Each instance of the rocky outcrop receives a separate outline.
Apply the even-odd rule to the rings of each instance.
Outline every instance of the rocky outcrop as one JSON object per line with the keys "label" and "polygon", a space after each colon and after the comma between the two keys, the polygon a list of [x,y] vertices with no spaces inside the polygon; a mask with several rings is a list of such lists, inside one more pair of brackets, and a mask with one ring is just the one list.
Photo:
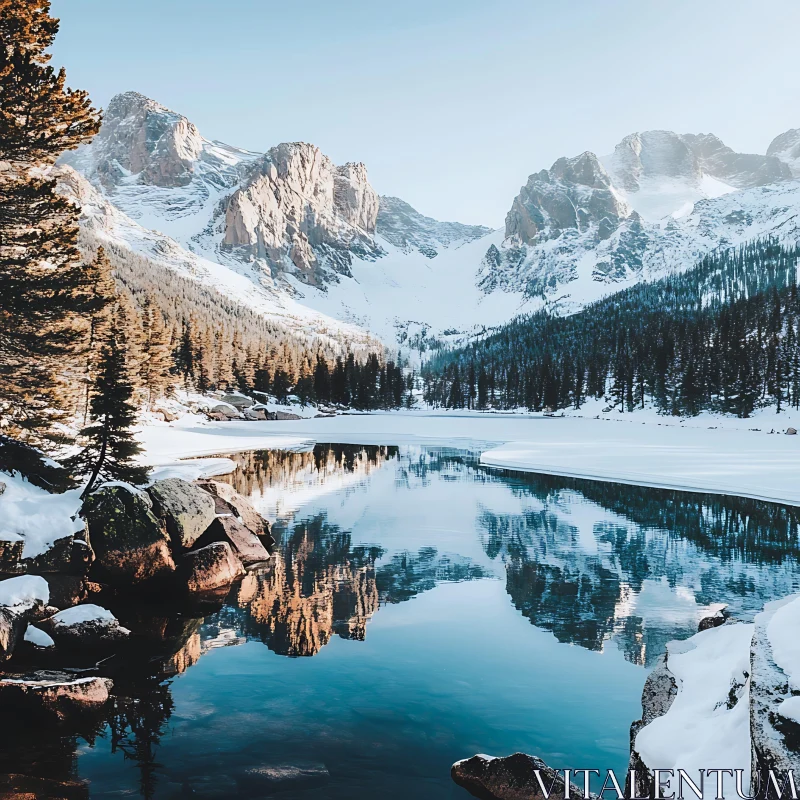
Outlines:
{"label": "rocky outcrop", "polygon": [[713,614],[700,620],[698,627],[698,632],[700,632],[723,625],[728,620],[730,615],[727,613],[725,607],[717,611]]}
{"label": "rocky outcrop", "polygon": [[223,482],[210,480],[198,481],[198,485],[211,494],[216,499],[216,514],[233,513],[244,525],[261,538],[268,547],[273,546],[275,542],[270,532],[269,522],[261,516],[247,499],[240,494],[229,484]]}
{"label": "rocky outcrop", "polygon": [[71,673],[55,671],[37,671],[30,673],[0,675],[0,702],[5,708],[18,707],[28,711],[37,708],[49,711],[55,711],[60,717],[76,710],[101,707],[107,703],[113,683],[110,679],[99,677],[77,677]]}
{"label": "rocky outcrop", "polygon": [[217,542],[227,542],[243,565],[247,566],[269,560],[270,556],[264,545],[257,535],[234,516],[230,515],[216,518],[198,543],[200,546]]}
{"label": "rocky outcrop", "polygon": [[539,758],[521,753],[516,753],[510,756],[499,758],[483,755],[479,755],[454,763],[451,769],[451,777],[457,784],[483,800],[545,800],[549,797],[582,800],[584,796],[583,790],[573,784],[565,785],[564,774],[550,768]]}
{"label": "rocky outcrop", "polygon": [[791,172],[794,177],[800,177],[800,128],[795,129],[791,129],[776,137],[770,144],[767,149],[767,155],[772,156],[780,160],[788,166]]}
{"label": "rocky outcrop", "polygon": [[123,586],[134,586],[170,578],[175,569],[168,533],[153,513],[151,500],[146,493],[132,490],[124,486],[115,485],[100,488],[85,500],[82,512],[88,523],[92,547],[96,555],[95,571],[98,578]]}
{"label": "rocky outcrop", "polygon": [[84,604],[63,610],[40,624],[52,637],[59,648],[74,650],[83,652],[114,649],[119,643],[127,640],[131,632],[120,625],[115,616],[107,610],[94,604]]}
{"label": "rocky outcrop", "polygon": [[636,749],[636,737],[640,730],[655,719],[667,713],[678,693],[678,685],[674,676],[667,666],[666,655],[661,655],[646,680],[642,694],[642,717],[631,724],[630,735],[630,752],[629,769],[625,791],[627,797],[652,797],[655,789],[650,769],[644,762]]}
{"label": "rocky outcrop", "polygon": [[[501,290],[519,292],[576,310],[583,304],[609,292],[607,284],[660,277],[696,263],[704,254],[724,244],[772,235],[793,243],[800,229],[793,212],[797,188],[792,182],[792,154],[800,139],[789,132],[766,155],[737,153],[712,134],[678,134],[671,131],[656,130],[631,134],[622,140],[611,155],[598,158],[592,153],[556,161],[551,169],[532,174],[513,203],[506,219],[505,240],[501,247],[490,247],[480,265],[477,284],[486,292]],[[571,283],[582,298],[578,305],[569,301]]]}
{"label": "rocky outcrop", "polygon": [[376,228],[377,233],[391,244],[405,252],[417,251],[429,258],[435,258],[441,250],[458,246],[482,237],[491,232],[490,228],[478,225],[467,225],[455,222],[441,222],[421,214],[410,205],[399,198],[381,195]]}
{"label": "rocky outcrop", "polygon": [[244,575],[245,571],[241,563],[227,542],[217,542],[185,554],[182,560],[181,569],[185,576],[185,581],[187,589],[190,594],[196,594],[217,593],[228,590],[233,583]]}
{"label": "rocky outcrop", "polygon": [[103,125],[92,143],[64,156],[61,161],[69,163],[112,192],[122,184],[144,184],[161,188],[186,187],[202,173],[220,185],[231,184],[237,173],[219,151],[227,148],[209,142],[203,138],[195,125],[185,117],[136,92],[125,92],[112,98],[104,113]]}
{"label": "rocky outcrop", "polygon": [[800,759],[800,660],[797,649],[798,635],[800,631],[800,594],[766,605],[764,612],[757,616],[750,651],[750,727],[752,751],[752,775],[761,777],[761,787],[765,787],[769,769],[782,776],[790,769],[797,770]]}
{"label": "rocky outcrop", "polygon": [[190,549],[214,520],[216,515],[214,501],[210,495],[195,484],[176,478],[171,478],[155,482],[147,491],[153,503],[153,511],[163,522],[177,549]]}
{"label": "rocky outcrop", "polygon": [[703,173],[737,188],[746,188],[765,185],[792,178],[792,170],[783,160],[767,151],[767,155],[737,153],[712,134],[685,134],[680,137],[692,151]]}
{"label": "rocky outcrop", "polygon": [[27,623],[22,615],[8,608],[0,607],[0,663],[7,661],[12,657],[17,646],[23,638]]}
{"label": "rocky outcrop", "polygon": [[365,167],[359,163],[337,167],[315,146],[304,143],[285,143],[271,149],[253,169],[247,180],[225,201],[222,247],[245,259],[263,262],[274,277],[284,272],[294,274],[300,281],[319,286],[337,273],[349,275],[353,254],[373,258],[382,252],[373,239],[378,211],[378,197],[368,182]]}

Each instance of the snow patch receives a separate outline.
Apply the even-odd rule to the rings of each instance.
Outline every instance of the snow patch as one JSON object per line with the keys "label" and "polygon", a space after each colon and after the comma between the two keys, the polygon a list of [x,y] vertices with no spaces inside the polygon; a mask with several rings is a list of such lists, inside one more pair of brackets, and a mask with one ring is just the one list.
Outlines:
{"label": "snow patch", "polygon": [[43,577],[34,575],[24,575],[0,581],[0,605],[17,609],[28,609],[40,605],[47,605],[50,596],[48,583]]}
{"label": "snow patch", "polygon": [[89,622],[92,622],[105,625],[112,625],[117,624],[117,619],[110,611],[94,604],[83,604],[61,611],[52,617],[52,621],[55,626],[60,626],[69,627]]}
{"label": "snow patch", "polygon": [[28,625],[24,638],[25,641],[30,643],[37,647],[44,648],[50,648],[55,646],[54,640],[44,631],[31,625]]}

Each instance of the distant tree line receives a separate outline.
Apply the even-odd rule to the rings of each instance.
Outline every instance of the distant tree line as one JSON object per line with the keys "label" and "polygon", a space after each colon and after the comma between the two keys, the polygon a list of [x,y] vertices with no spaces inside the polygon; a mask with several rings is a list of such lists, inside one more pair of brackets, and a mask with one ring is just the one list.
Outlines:
{"label": "distant tree line", "polygon": [[663,414],[689,416],[712,410],[745,418],[763,406],[800,408],[800,302],[797,284],[798,249],[767,239],[712,254],[684,273],[632,287],[594,303],[573,316],[560,317],[544,311],[513,320],[498,331],[463,348],[437,354],[423,369],[424,398],[433,405],[454,408],[524,408],[537,411],[581,407],[589,397],[603,399],[621,412],[652,405]]}

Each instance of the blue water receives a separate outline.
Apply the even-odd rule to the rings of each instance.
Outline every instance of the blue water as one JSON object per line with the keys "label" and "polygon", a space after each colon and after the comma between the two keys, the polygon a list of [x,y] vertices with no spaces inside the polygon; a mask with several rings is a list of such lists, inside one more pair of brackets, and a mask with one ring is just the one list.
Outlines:
{"label": "blue water", "polygon": [[471,452],[421,447],[373,448],[318,445],[313,453],[258,453],[235,456],[242,467],[229,480],[273,520],[278,547],[272,563],[247,576],[221,608],[196,616],[160,609],[114,609],[142,640],[149,656],[136,664],[110,665],[116,693],[114,712],[91,731],[27,727],[26,735],[47,757],[29,768],[54,777],[87,779],[91,798],[122,797],[429,798],[467,797],[448,777],[451,762],[478,752],[503,755],[522,749],[558,767],[626,770],[629,724],[640,715],[640,693],[648,669],[670,639],[691,636],[699,620],[723,604],[745,618],[770,599],[797,588],[798,521],[793,510],[765,503],[486,470]]}

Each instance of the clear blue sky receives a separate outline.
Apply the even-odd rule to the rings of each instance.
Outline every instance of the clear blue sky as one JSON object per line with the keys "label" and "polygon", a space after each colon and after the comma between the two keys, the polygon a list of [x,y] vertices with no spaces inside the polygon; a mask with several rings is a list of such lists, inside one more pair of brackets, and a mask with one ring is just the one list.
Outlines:
{"label": "clear blue sky", "polygon": [[421,211],[436,217],[498,226],[529,173],[549,166],[557,157],[591,150],[603,155],[630,131],[662,128],[687,132],[714,132],[735,149],[763,153],[773,136],[800,123],[800,72],[797,61],[800,2],[790,0],[493,0],[53,0],[53,12],[63,19],[53,63],[66,65],[71,86],[89,89],[96,104],[105,105],[115,93],[133,88],[193,119],[205,137],[260,151],[282,141],[301,140],[315,143],[336,162],[363,161],[378,192],[403,197]]}

